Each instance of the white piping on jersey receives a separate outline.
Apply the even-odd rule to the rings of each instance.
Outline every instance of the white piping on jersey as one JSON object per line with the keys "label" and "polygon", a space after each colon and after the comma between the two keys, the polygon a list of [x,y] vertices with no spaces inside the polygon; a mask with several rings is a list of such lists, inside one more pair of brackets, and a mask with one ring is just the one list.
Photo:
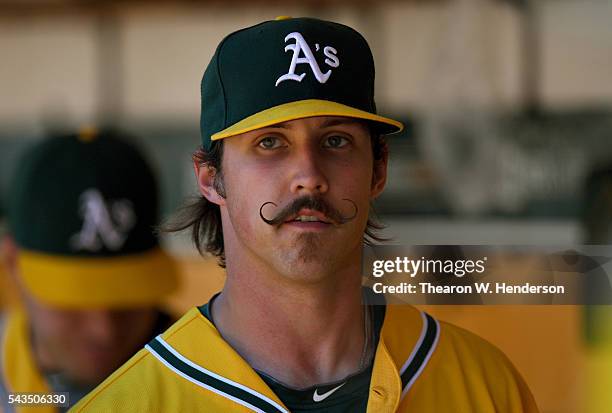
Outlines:
{"label": "white piping on jersey", "polygon": [[413,349],[409,357],[403,365],[400,370],[400,377],[404,373],[409,365],[412,361],[421,346],[424,339],[427,331],[428,323],[427,319],[424,313],[420,312],[422,320],[422,328],[420,336]]}
{"label": "white piping on jersey", "polygon": [[[253,395],[258,398],[262,399],[271,404],[282,412],[291,413],[273,400],[266,396],[237,382],[231,380],[215,373],[193,362],[185,357],[177,351],[162,338],[160,334],[156,338],[157,341],[176,357],[193,368],[203,373],[222,381],[231,386],[236,387]],[[199,386],[218,394],[254,411],[260,413],[267,413],[245,401],[230,395],[213,387],[200,382],[177,369],[169,363],[158,354],[147,344],[145,348],[168,368],[180,376]]]}
{"label": "white piping on jersey", "polygon": [[[403,399],[416,380],[420,375],[428,363],[438,343],[440,334],[440,326],[437,320],[432,317],[432,319],[436,325],[436,336],[431,346],[419,368],[404,388],[401,395],[400,400],[404,400]],[[408,359],[404,364],[400,372],[400,376],[404,373],[410,363],[415,356],[423,341],[427,331],[429,322],[424,312],[421,312],[421,316],[423,321],[423,325],[420,337],[411,354]]]}

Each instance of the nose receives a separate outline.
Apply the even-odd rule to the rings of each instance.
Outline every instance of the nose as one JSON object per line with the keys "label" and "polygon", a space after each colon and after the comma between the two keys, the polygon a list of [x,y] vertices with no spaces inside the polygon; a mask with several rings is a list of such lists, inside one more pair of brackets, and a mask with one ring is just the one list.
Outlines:
{"label": "nose", "polygon": [[329,183],[325,174],[322,160],[316,149],[304,146],[296,154],[292,159],[291,192],[297,195],[323,194],[327,192],[329,188]]}
{"label": "nose", "polygon": [[102,345],[113,344],[117,337],[118,331],[117,318],[112,311],[102,310],[93,310],[87,312],[84,327],[86,330],[89,338],[96,343]]}

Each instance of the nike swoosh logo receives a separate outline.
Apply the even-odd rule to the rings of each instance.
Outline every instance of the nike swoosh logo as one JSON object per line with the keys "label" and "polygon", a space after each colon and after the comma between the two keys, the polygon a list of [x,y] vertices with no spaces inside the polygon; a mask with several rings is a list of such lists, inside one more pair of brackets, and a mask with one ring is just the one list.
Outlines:
{"label": "nike swoosh logo", "polygon": [[318,393],[318,389],[315,389],[314,393],[313,394],[313,400],[314,402],[318,402],[322,401],[343,386],[343,385],[347,383],[345,382],[327,392],[320,395]]}

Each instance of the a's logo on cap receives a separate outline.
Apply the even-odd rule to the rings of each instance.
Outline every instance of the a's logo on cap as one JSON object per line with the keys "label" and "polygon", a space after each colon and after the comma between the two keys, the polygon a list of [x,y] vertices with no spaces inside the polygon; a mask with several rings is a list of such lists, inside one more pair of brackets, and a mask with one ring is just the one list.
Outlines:
{"label": "a's logo on cap", "polygon": [[80,207],[79,212],[83,218],[83,225],[80,231],[72,236],[70,240],[71,247],[76,250],[87,250],[93,252],[99,251],[103,245],[109,250],[116,251],[120,249],[126,241],[128,233],[133,227],[136,221],[136,216],[134,212],[132,203],[126,199],[122,199],[106,203],[101,193],[96,189],[87,189],[80,197]]}
{"label": "a's logo on cap", "polygon": [[[317,80],[322,84],[326,83],[333,71],[329,68],[324,74],[319,66],[311,49],[302,35],[298,32],[292,32],[285,37],[285,43],[293,39],[296,43],[286,45],[284,51],[293,51],[293,55],[288,73],[281,76],[276,80],[276,87],[283,81],[290,80],[301,82],[307,73],[295,74],[297,64],[308,64]],[[336,49],[330,46],[324,46],[323,51],[325,58],[324,62],[332,68],[337,68],[340,63]],[[320,46],[317,42],[315,45],[315,51],[320,51]]]}

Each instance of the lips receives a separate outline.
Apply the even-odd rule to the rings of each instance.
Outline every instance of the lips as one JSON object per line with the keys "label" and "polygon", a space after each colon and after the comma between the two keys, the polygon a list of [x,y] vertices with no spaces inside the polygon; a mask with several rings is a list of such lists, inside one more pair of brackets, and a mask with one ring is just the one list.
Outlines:
{"label": "lips", "polygon": [[308,209],[301,209],[297,214],[293,215],[286,220],[285,223],[292,222],[303,222],[310,223],[314,222],[317,223],[331,224],[332,222],[322,213],[320,211]]}

